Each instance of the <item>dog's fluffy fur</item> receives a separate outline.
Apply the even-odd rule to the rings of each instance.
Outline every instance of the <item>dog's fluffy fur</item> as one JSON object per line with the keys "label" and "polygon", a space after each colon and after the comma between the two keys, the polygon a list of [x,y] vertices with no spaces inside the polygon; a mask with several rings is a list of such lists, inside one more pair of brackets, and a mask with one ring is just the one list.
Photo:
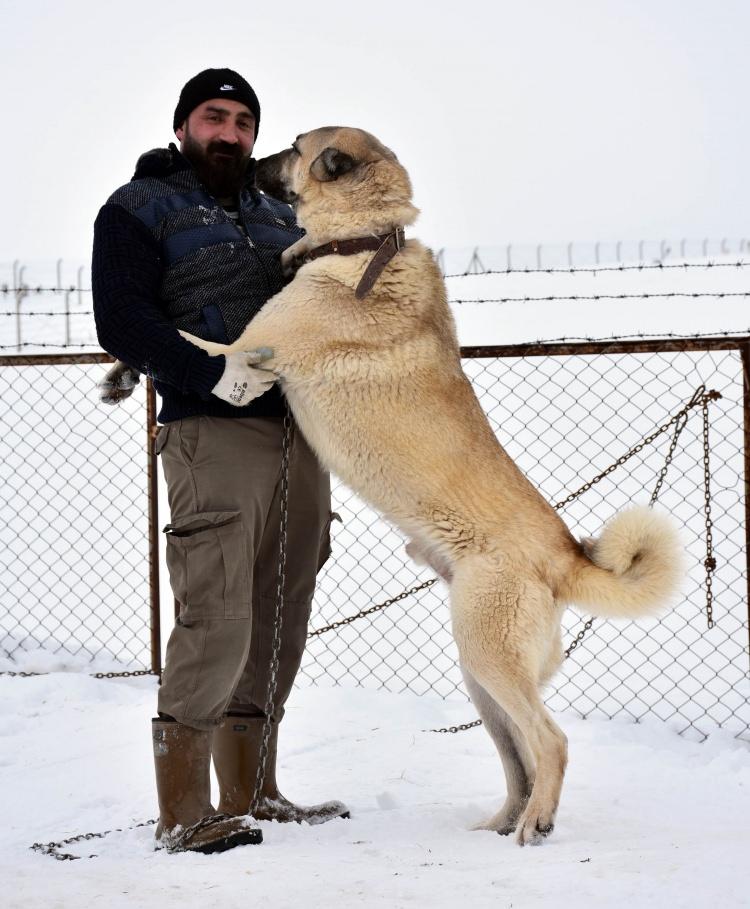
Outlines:
{"label": "dog's fluffy fur", "polygon": [[[680,571],[681,547],[669,520],[645,508],[632,508],[614,517],[598,539],[581,545],[500,446],[461,367],[457,338],[442,279],[431,252],[414,239],[388,265],[364,301],[353,293],[373,253],[324,256],[302,265],[292,283],[270,301],[229,348],[186,336],[211,354],[270,347],[273,356],[263,365],[278,376],[300,428],[324,464],[410,537],[409,552],[438,571],[449,585],[453,629],[468,690],[501,757],[507,780],[507,798],[501,810],[481,826],[504,834],[515,830],[520,844],[533,842],[552,831],[567,760],[566,738],[543,705],[539,689],[561,663],[560,619],[563,608],[571,602],[607,617],[636,618],[662,608],[673,595]],[[393,153],[365,131],[332,126],[299,136],[291,149],[260,162],[259,177],[269,192],[295,202],[306,236],[283,255],[288,265],[300,261],[306,250],[332,240],[384,233],[416,219],[408,175]]]}

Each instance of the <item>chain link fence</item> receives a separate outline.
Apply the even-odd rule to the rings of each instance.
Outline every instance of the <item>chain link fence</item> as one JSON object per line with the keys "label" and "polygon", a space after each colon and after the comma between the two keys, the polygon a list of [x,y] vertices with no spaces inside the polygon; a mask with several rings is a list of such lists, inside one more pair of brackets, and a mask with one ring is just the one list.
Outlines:
{"label": "chain link fence", "polygon": [[79,354],[68,356],[0,357],[0,654],[22,664],[24,653],[34,652],[35,666],[54,667],[68,663],[152,668],[151,580],[149,569],[149,510],[146,417],[142,394],[115,408],[99,405],[95,385],[113,358],[103,354]]}
{"label": "chain link fence", "polygon": [[[744,738],[750,731],[747,667],[748,624],[745,465],[747,423],[743,424],[743,350],[748,351],[748,340],[591,344],[466,350],[464,366],[499,437],[513,458],[552,503],[563,500],[685,406],[701,384],[723,396],[709,407],[714,556],[714,628],[706,629],[704,484],[702,426],[699,409],[690,414],[660,493],[659,504],[681,523],[691,566],[679,605],[662,619],[622,625],[598,620],[554,681],[546,700],[553,709],[636,719],[655,716],[698,738],[721,726]],[[148,515],[155,494],[146,443],[143,391],[114,409],[97,403],[95,385],[110,357],[90,354],[67,357],[0,357],[0,632],[1,654],[15,660],[30,650],[72,655],[125,667],[158,667],[158,582],[150,539],[158,529]],[[311,639],[300,675],[301,683],[341,683],[465,699],[450,631],[446,587],[440,582],[352,624]],[[334,506],[343,523],[333,522],[333,556],[320,575],[311,626],[315,629],[395,595],[429,577],[406,557],[402,539],[345,487],[334,487]],[[648,502],[669,448],[668,432],[560,512],[576,535],[594,535],[613,513],[633,502]],[[567,644],[579,632],[584,619],[569,609],[563,618]]]}

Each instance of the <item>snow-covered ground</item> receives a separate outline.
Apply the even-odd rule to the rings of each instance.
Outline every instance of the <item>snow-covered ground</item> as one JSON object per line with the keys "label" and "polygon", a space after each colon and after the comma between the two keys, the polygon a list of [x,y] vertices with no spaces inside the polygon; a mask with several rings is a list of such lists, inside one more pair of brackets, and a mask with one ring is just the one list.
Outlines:
{"label": "snow-covered ground", "polygon": [[739,907],[748,906],[747,857],[750,846],[750,761],[746,746],[719,731],[701,745],[681,737],[655,720],[642,724],[558,716],[570,739],[570,763],[556,830],[542,846],[521,849],[510,839],[470,828],[497,808],[504,791],[499,761],[481,728],[447,736],[421,731],[465,719],[466,706],[431,697],[338,688],[308,688],[295,691],[282,730],[279,778],[286,793],[296,799],[342,798],[352,807],[352,818],[315,828],[264,823],[264,843],[217,856],[169,855],[152,851],[153,828],[145,827],[67,847],[72,853],[99,857],[62,863],[28,850],[30,843],[132,825],[155,815],[149,720],[156,692],[154,680],[99,681],[80,674],[57,674],[27,679],[0,678],[3,816],[0,838],[1,903],[8,909],[65,909],[84,906],[178,909],[185,906],[222,907],[410,907],[457,906],[579,909],[583,907]]}

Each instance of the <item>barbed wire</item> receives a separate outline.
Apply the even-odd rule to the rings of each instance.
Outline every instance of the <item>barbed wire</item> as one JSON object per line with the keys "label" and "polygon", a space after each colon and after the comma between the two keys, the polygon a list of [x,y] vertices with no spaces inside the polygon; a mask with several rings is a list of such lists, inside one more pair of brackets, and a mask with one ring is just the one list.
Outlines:
{"label": "barbed wire", "polygon": [[468,270],[461,272],[445,274],[444,278],[474,277],[487,275],[534,274],[577,274],[581,273],[594,274],[606,272],[621,272],[634,271],[641,272],[651,270],[661,271],[670,270],[682,270],[699,269],[704,270],[718,268],[742,268],[750,266],[750,261],[739,260],[735,262],[720,262],[668,264],[661,263],[583,267],[515,268]]}
{"label": "barbed wire", "polygon": [[[584,335],[539,339],[531,341],[518,342],[518,346],[528,345],[533,346],[571,342],[584,342],[599,343],[611,341],[658,339],[700,339],[711,338],[716,339],[750,335],[750,327],[736,330],[721,330],[712,332],[680,333],[668,332],[647,333],[643,332],[600,336],[590,336]],[[19,344],[0,344],[0,350],[16,350],[20,347],[25,348],[52,348],[58,350],[73,350],[77,351],[83,348],[92,348],[104,354],[99,344],[89,343],[72,344],[37,342],[23,342]],[[463,345],[469,347],[476,345]]]}
{"label": "barbed wire", "polygon": [[[485,268],[445,274],[443,278],[457,278],[487,276],[546,274],[590,274],[678,270],[682,271],[695,270],[706,270],[727,268],[740,269],[750,267],[750,260],[738,260],[731,262],[679,263],[666,264],[662,262],[648,264],[618,265],[582,267],[551,267],[543,268],[535,267]],[[49,293],[59,294],[76,292],[81,293],[91,293],[91,288],[73,285],[65,286],[48,286],[38,285],[34,287],[24,284],[16,288],[4,283],[0,288],[0,294],[6,295],[17,294],[21,292],[25,295]]]}
{"label": "barbed wire", "polygon": [[[69,317],[73,316],[94,315],[94,310],[75,310],[67,311],[63,310],[53,311],[43,311],[23,310],[20,313],[23,318],[37,316],[62,316]],[[19,315],[18,311],[0,311],[0,316],[8,317],[13,316],[15,317]]]}
{"label": "barbed wire", "polygon": [[[635,294],[581,294],[558,296],[554,295],[489,298],[450,299],[449,303],[456,304],[531,302],[622,300],[671,299],[693,299],[706,298],[717,299],[750,297],[750,291],[746,292],[666,292]],[[60,311],[33,311],[0,311],[0,317],[32,317],[36,316],[51,317],[92,316],[94,310]]]}
{"label": "barbed wire", "polygon": [[14,287],[4,284],[0,286],[0,293],[5,295],[21,293],[25,295],[33,294],[52,293],[56,294],[77,292],[84,293],[90,293],[92,288],[84,288],[73,285],[64,287],[60,286],[38,286],[34,287],[24,284]]}
{"label": "barbed wire", "polygon": [[45,342],[21,342],[20,344],[16,343],[8,344],[0,344],[0,350],[17,350],[20,348],[37,348],[61,350],[73,350],[78,351],[84,348],[90,348],[100,352],[104,352],[99,344],[93,343],[80,343],[72,344]]}
{"label": "barbed wire", "polygon": [[663,299],[672,298],[685,298],[689,299],[706,298],[719,299],[737,297],[745,298],[750,297],[750,292],[664,292],[662,293],[627,294],[602,294],[553,296],[528,296],[516,297],[452,299],[448,301],[452,304],[481,303],[539,302],[572,301],[627,300],[643,300],[657,298]]}

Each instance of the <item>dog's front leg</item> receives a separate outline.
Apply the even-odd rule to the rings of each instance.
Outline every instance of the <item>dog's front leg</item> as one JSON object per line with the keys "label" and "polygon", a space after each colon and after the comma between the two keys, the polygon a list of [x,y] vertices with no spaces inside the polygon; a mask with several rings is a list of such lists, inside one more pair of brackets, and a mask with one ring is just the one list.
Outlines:
{"label": "dog's front leg", "polygon": [[273,369],[269,361],[273,359],[275,353],[270,347],[261,346],[251,349],[247,329],[241,338],[248,339],[242,345],[238,342],[228,345],[203,339],[181,330],[179,332],[184,339],[204,350],[211,356],[219,356],[241,351],[255,355],[257,364],[264,364],[264,369]]}
{"label": "dog's front leg", "polygon": [[279,377],[286,379],[296,372],[296,365],[299,358],[299,343],[302,338],[309,344],[315,335],[318,320],[310,316],[317,311],[309,303],[309,296],[299,277],[268,301],[257,315],[252,318],[238,338],[228,345],[201,339],[180,330],[182,337],[214,356],[224,355],[239,352],[255,352],[259,354],[258,364],[262,362],[264,369],[272,371]]}

